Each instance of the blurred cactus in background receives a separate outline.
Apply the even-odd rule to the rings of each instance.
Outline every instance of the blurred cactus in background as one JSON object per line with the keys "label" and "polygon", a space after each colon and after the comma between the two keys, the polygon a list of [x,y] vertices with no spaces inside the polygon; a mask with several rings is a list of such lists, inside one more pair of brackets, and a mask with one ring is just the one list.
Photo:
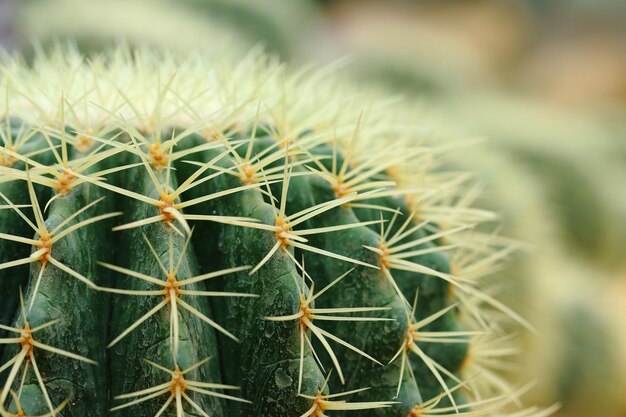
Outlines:
{"label": "blurred cactus in background", "polygon": [[[527,253],[522,253],[509,271],[517,276],[521,289],[509,293],[508,299],[520,309],[528,312],[547,341],[531,337],[527,339],[525,376],[537,376],[541,384],[534,392],[537,399],[557,398],[564,404],[562,411],[567,417],[588,415],[621,416],[625,406],[621,392],[626,380],[626,351],[624,322],[619,318],[623,311],[624,253],[625,234],[622,220],[626,215],[625,195],[620,191],[626,181],[626,171],[621,163],[614,137],[620,131],[617,126],[599,125],[585,117],[575,118],[570,113],[547,107],[539,107],[538,103],[483,98],[463,100],[445,105],[448,116],[454,114],[461,123],[448,131],[451,137],[479,132],[489,137],[488,146],[474,147],[450,162],[466,169],[473,168],[481,171],[489,201],[482,199],[478,206],[496,208],[491,204],[496,203],[508,233],[530,244]],[[509,114],[498,120],[493,114]],[[552,146],[559,148],[559,153],[553,152]]]}
{"label": "blurred cactus in background", "polygon": [[245,50],[259,43],[263,44],[266,49],[287,59],[296,53],[299,40],[311,25],[315,18],[314,8],[307,6],[307,1],[287,2],[275,0],[90,0],[88,4],[80,0],[25,0],[20,2],[15,18],[15,33],[25,50],[29,50],[32,39],[48,47],[56,42],[68,40],[87,52],[106,49],[114,42],[123,42],[133,45],[149,45],[182,51],[210,49],[213,45],[232,39]]}
{"label": "blurred cactus in background", "polygon": [[15,37],[16,33],[15,22],[16,4],[14,0],[0,0],[0,46],[6,51],[13,51],[17,45]]}

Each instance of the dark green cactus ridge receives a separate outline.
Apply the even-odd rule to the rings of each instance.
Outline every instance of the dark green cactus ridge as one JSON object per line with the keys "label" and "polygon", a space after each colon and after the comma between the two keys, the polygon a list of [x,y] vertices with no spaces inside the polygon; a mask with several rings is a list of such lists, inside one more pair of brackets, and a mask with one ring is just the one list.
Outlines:
{"label": "dark green cactus ridge", "polygon": [[[503,340],[503,321],[520,318],[483,290],[480,272],[490,273],[509,251],[505,244],[474,244],[489,236],[471,231],[475,222],[463,222],[465,196],[464,181],[452,181],[454,198],[428,199],[448,178],[430,185],[426,194],[397,173],[407,168],[427,171],[425,161],[434,154],[417,142],[407,148],[360,139],[369,124],[359,118],[338,123],[342,110],[316,107],[288,90],[317,87],[321,75],[287,77],[276,64],[252,53],[241,66],[220,74],[219,67],[191,78],[194,62],[170,66],[191,79],[179,75],[145,88],[146,95],[157,98],[146,105],[133,89],[151,79],[142,68],[167,63],[120,53],[76,75],[75,85],[87,84],[84,95],[63,99],[51,114],[40,104],[41,117],[33,121],[23,112],[7,106],[0,150],[0,325],[0,415],[124,416],[223,416],[314,417],[351,415],[413,417],[431,415],[494,415],[517,396],[500,374],[501,356],[489,364],[489,348],[475,355],[474,339],[485,343]],[[118,83],[97,98],[98,124],[76,113],[104,78]],[[203,85],[226,100],[221,109],[194,103]],[[421,199],[441,207],[434,220],[414,202]],[[16,88],[29,89],[29,81],[16,75],[6,79]],[[258,70],[258,84],[236,84],[254,69]],[[140,74],[133,85],[126,76],[136,71]],[[66,66],[70,57],[49,57]],[[459,216],[439,221],[448,211]],[[276,82],[276,90],[265,91],[266,85]],[[475,384],[483,372],[489,380]],[[263,100],[275,106],[265,112]],[[224,82],[204,85],[214,77]],[[250,97],[262,97],[258,106]]]}

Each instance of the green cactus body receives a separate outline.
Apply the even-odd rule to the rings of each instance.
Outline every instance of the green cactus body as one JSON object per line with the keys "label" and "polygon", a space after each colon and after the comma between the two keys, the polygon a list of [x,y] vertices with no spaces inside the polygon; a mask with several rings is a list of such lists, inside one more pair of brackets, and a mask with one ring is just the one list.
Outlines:
{"label": "green cactus body", "polygon": [[[0,271],[0,290],[2,294],[14,294],[27,283],[28,271],[28,265],[23,265],[12,269],[5,269]],[[3,233],[20,236],[24,236],[29,234],[30,230],[27,225],[8,205],[4,204],[5,207],[0,218],[0,226]],[[11,262],[15,257],[22,258],[27,257],[30,252],[28,246],[13,241],[3,240],[0,244],[0,263]],[[0,192],[6,197],[16,204],[20,205],[28,203],[28,192],[17,182],[6,183],[0,184]],[[4,323],[8,323],[12,321],[17,308],[19,304],[19,299],[14,297],[6,297],[3,301],[0,307],[0,319]],[[0,336],[5,338],[6,332],[2,329]],[[4,345],[0,348],[1,355]]]}
{"label": "green cactus body", "polygon": [[[0,187],[0,214],[0,232],[20,236],[27,236],[32,232],[28,225],[15,210],[11,209],[9,201],[20,206],[29,204],[28,190],[18,182],[1,182]],[[46,150],[45,145],[39,141],[30,140],[32,135],[24,125],[19,123],[15,120],[5,120],[5,126],[0,133],[6,149],[18,151],[22,154],[29,155],[38,162],[45,164],[51,162],[45,155],[38,154],[38,150]],[[16,294],[21,287],[25,287],[28,275],[28,265],[22,265],[12,269],[0,269],[0,294]],[[9,262],[16,258],[25,258],[29,253],[29,246],[10,240],[1,240],[0,245],[0,263]],[[19,303],[19,299],[14,297],[6,297],[0,305],[0,323],[8,323],[12,321]],[[0,166],[24,169],[24,163],[11,154],[3,154],[0,158]],[[0,329],[0,337],[5,337],[5,331]],[[4,347],[0,346],[0,356]]]}
{"label": "green cactus body", "polygon": [[[169,378],[163,371],[145,362],[144,357],[171,370],[177,365],[182,369],[186,369],[207,358],[212,358],[190,374],[196,380],[220,383],[219,359],[214,329],[179,306],[178,333],[172,336],[179,344],[174,362],[172,353],[174,341],[170,338],[171,324],[171,302],[169,310],[164,290],[152,283],[130,277],[122,272],[117,277],[118,287],[134,291],[162,292],[155,295],[115,295],[111,307],[111,315],[117,319],[111,321],[111,334],[118,337],[144,315],[162,305],[158,311],[111,348],[111,391],[121,393],[132,392],[167,382]],[[198,268],[193,249],[186,238],[174,234],[160,222],[142,228],[125,231],[120,241],[120,251],[125,254],[127,269],[163,281],[173,278],[180,282],[196,276]],[[154,186],[149,176],[139,170],[127,176],[125,182],[138,192],[150,195],[154,192]],[[207,413],[219,415],[223,414],[221,402],[210,397],[191,396]],[[131,201],[127,203],[134,208],[125,212],[129,214],[124,220],[129,223],[151,214],[151,208],[142,203]],[[198,302],[197,297],[180,295],[181,300],[188,303],[207,317],[213,316],[209,304]],[[163,403],[153,402],[150,407],[144,407],[146,415],[156,414]],[[202,283],[193,283],[183,287],[191,291],[204,291]],[[176,181],[172,175],[169,184],[174,187]]]}
{"label": "green cactus body", "polygon": [[[490,266],[505,256],[499,246],[478,244],[465,232],[475,224],[463,221],[463,211],[444,206],[456,216],[430,218],[415,205],[424,195],[405,186],[413,181],[410,173],[395,181],[391,171],[406,164],[419,164],[418,153],[432,154],[416,141],[405,155],[376,140],[394,129],[383,122],[363,123],[350,110],[350,99],[324,109],[317,102],[340,96],[321,80],[326,72],[290,75],[262,54],[252,53],[224,72],[201,59],[184,61],[144,52],[132,57],[122,51],[77,72],[68,71],[80,58],[68,52],[39,59],[40,76],[23,66],[7,72],[7,94],[44,94],[3,110],[11,117],[21,117],[42,135],[29,137],[47,163],[19,153],[22,163],[0,169],[2,191],[7,200],[0,213],[0,284],[8,293],[2,312],[2,393],[0,397],[2,415],[43,415],[230,416],[313,417],[354,415],[410,417],[472,411],[473,415],[494,415],[517,396],[507,384],[474,384],[479,376],[466,369],[489,370],[466,355],[476,335],[502,330],[502,321],[520,318],[482,291],[478,275],[456,275],[453,251],[460,248]],[[55,80],[67,89],[33,93],[43,81]],[[31,204],[32,212],[14,205]],[[96,108],[82,113],[95,100]],[[4,146],[2,155],[15,155]],[[429,189],[442,185],[434,179]],[[19,287],[25,296],[20,306]]]}
{"label": "green cactus body", "polygon": [[[24,295],[26,316],[32,328],[57,320],[55,324],[37,334],[36,339],[48,345],[71,352],[100,363],[105,363],[106,353],[101,348],[106,341],[105,334],[100,331],[102,320],[108,321],[108,298],[61,270],[49,264],[45,267],[40,263],[32,266],[28,288]],[[50,375],[46,385],[54,404],[58,404],[68,397],[72,398],[75,415],[81,415],[92,411],[106,414],[106,399],[108,395],[107,371],[105,367],[40,350],[45,355],[39,356],[39,350],[35,347],[35,356],[41,375]],[[54,258],[65,265],[72,265],[72,269],[85,276],[94,276],[97,266],[91,252],[103,248],[83,245],[90,237],[100,235],[111,224],[101,223],[88,226],[68,235],[54,245]],[[50,206],[46,224],[49,231],[53,229],[99,194],[99,189],[87,186],[53,202]],[[46,413],[45,401],[32,368],[25,382],[25,387],[32,387],[23,397],[24,404],[41,404],[36,413]],[[7,349],[4,362],[17,352]],[[97,209],[85,213],[83,220],[91,217]],[[21,311],[16,318],[18,323],[23,321],[24,315]],[[40,284],[37,288],[37,283],[42,269]]]}

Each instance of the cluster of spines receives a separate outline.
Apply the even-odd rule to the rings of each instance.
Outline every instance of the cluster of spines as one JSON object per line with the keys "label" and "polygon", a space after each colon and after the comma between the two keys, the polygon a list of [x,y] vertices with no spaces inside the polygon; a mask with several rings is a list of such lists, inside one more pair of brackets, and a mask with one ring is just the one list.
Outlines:
{"label": "cluster of spines", "polygon": [[[107,268],[164,288],[147,290],[117,290],[98,285],[50,255],[55,233],[67,226],[58,239],[92,223],[119,215],[109,212],[70,225],[73,217],[51,232],[46,228],[33,185],[38,184],[55,190],[53,199],[68,195],[82,184],[106,190],[150,207],[145,212],[154,214],[116,226],[115,230],[143,229],[157,223],[172,232],[167,237],[188,241],[192,234],[191,222],[205,221],[268,233],[274,243],[252,266],[225,268],[224,273],[250,269],[251,278],[278,257],[287,257],[299,302],[297,311],[265,317],[264,321],[296,321],[299,357],[297,393],[312,403],[302,416],[323,416],[325,410],[375,409],[395,406],[392,398],[356,403],[329,401],[339,394],[327,394],[328,377],[315,393],[302,393],[305,343],[319,366],[324,364],[310,339],[311,333],[319,340],[344,384],[340,361],[326,339],[333,340],[359,356],[381,363],[364,351],[312,323],[313,319],[335,321],[400,321],[405,324],[390,363],[401,357],[396,398],[400,393],[405,372],[414,372],[407,364],[407,352],[414,351],[435,377],[442,393],[411,408],[410,416],[452,413],[488,415],[511,400],[514,393],[499,376],[474,358],[491,354],[489,348],[478,349],[463,362],[463,370],[472,370],[471,364],[490,376],[485,388],[473,383],[482,376],[471,374],[466,382],[425,353],[420,343],[468,344],[468,337],[495,343],[506,337],[489,337],[479,305],[486,305],[521,322],[520,318],[477,286],[477,279],[492,271],[510,250],[508,246],[493,249],[478,232],[465,233],[477,222],[489,217],[489,213],[468,208],[475,194],[474,190],[458,195],[464,188],[457,177],[443,174],[423,187],[403,186],[403,177],[430,179],[427,172],[406,174],[404,167],[410,171],[435,153],[424,146],[402,153],[388,145],[372,151],[376,144],[359,140],[360,117],[352,138],[343,144],[344,158],[340,157],[336,139],[320,124],[309,131],[317,116],[324,124],[325,114],[316,114],[293,121],[288,119],[291,95],[284,91],[274,110],[261,118],[258,104],[253,116],[237,104],[223,111],[221,123],[207,123],[211,116],[199,117],[204,109],[194,109],[193,101],[172,87],[173,75],[163,86],[156,84],[156,102],[150,112],[138,107],[119,84],[96,110],[102,120],[94,124],[78,112],[79,105],[61,96],[53,116],[39,104],[33,103],[45,125],[41,129],[26,128],[27,139],[9,140],[13,132],[4,137],[3,162],[23,162],[26,169],[3,168],[6,181],[27,181],[36,224],[30,222],[17,205],[5,197],[6,208],[15,211],[36,230],[40,240],[5,234],[2,238],[39,247],[30,257],[1,264],[5,268],[33,262],[42,263],[35,285],[36,289],[47,262],[98,290],[140,296],[164,296],[164,300],[148,312],[150,316],[169,304],[171,351],[176,362],[178,346],[178,309],[180,305],[233,340],[234,335],[181,299],[180,295],[199,296],[210,295],[249,296],[260,295],[232,291],[223,293],[181,289],[185,281],[177,281],[171,242],[169,266],[159,265],[165,276],[163,280],[104,262]],[[397,295],[405,317],[362,317],[358,313],[391,310],[377,306],[314,307],[310,304],[316,297],[306,283],[317,281],[305,272],[304,263],[291,251],[329,259],[369,270],[386,281]],[[450,296],[458,299],[419,319],[396,281],[393,270],[413,274],[413,286],[417,294],[416,274],[440,279],[453,289]],[[381,228],[377,245],[358,245],[374,254],[368,261],[311,245],[309,238],[359,230],[365,227]],[[272,222],[265,222],[250,215],[207,214],[201,210],[211,201],[259,191],[271,208]],[[172,372],[172,385],[147,388],[121,398],[146,395],[130,405],[173,391],[157,414],[163,413],[172,401],[181,416],[183,398],[200,413],[205,412],[182,391],[181,379],[184,372],[177,366]],[[463,322],[479,325],[477,331],[456,330],[443,332],[419,330],[462,305]],[[458,266],[454,273],[441,271],[411,260],[416,257],[458,249]],[[38,163],[31,155],[21,153],[14,144],[43,139],[47,145],[39,153],[51,152],[57,160],[55,164]],[[149,185],[143,192],[113,184],[106,176],[139,170]],[[377,213],[378,217],[341,224],[324,223],[339,210]],[[94,171],[88,169],[119,155],[131,155],[132,162]],[[226,176],[241,184],[209,193],[215,180]],[[315,181],[331,197],[317,201],[306,195]],[[452,392],[464,389],[471,400],[458,406]],[[254,150],[260,124],[267,143]],[[147,313],[120,334],[124,336],[148,318]],[[290,180],[310,188],[290,193]],[[185,280],[197,283],[212,276],[209,272]],[[73,162],[68,159],[68,142],[79,155]],[[175,164],[182,183],[176,188],[172,179]],[[279,84],[285,89],[302,79],[295,77]],[[345,272],[323,288],[324,292],[349,274]],[[330,156],[315,151],[330,144],[333,150]],[[444,396],[451,405],[434,409]],[[12,380],[6,383],[2,403],[7,397]],[[190,128],[176,130],[182,119]],[[180,194],[200,195],[181,201]],[[486,402],[482,395],[492,395],[496,400]],[[397,206],[386,204],[386,200],[401,201]],[[125,116],[119,107],[125,107],[132,113]],[[360,394],[363,389],[357,388],[347,393]],[[253,126],[249,136],[241,130]],[[233,388],[216,383],[214,388]],[[206,139],[187,145],[203,135]],[[331,314],[351,314],[347,317],[336,317]]]}

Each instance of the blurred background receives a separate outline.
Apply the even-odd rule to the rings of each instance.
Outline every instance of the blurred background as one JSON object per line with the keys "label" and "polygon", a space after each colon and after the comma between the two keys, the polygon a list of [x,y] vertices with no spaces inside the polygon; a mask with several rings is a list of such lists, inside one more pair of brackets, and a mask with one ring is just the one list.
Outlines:
{"label": "blurred background", "polygon": [[88,54],[119,42],[197,51],[223,41],[242,51],[259,44],[292,64],[323,65],[349,55],[350,59],[342,71],[366,89],[401,96],[419,109],[416,119],[443,137],[461,140],[485,139],[448,156],[447,164],[475,172],[485,189],[477,204],[500,212],[505,235],[529,243],[503,271],[512,284],[501,295],[536,325],[542,336],[521,335],[524,345],[515,379],[538,381],[528,400],[540,404],[562,403],[561,417],[626,417],[626,163],[626,4],[625,0],[180,0],[0,0],[0,42],[6,50],[32,56],[34,44],[44,49],[59,41],[71,40]]}

